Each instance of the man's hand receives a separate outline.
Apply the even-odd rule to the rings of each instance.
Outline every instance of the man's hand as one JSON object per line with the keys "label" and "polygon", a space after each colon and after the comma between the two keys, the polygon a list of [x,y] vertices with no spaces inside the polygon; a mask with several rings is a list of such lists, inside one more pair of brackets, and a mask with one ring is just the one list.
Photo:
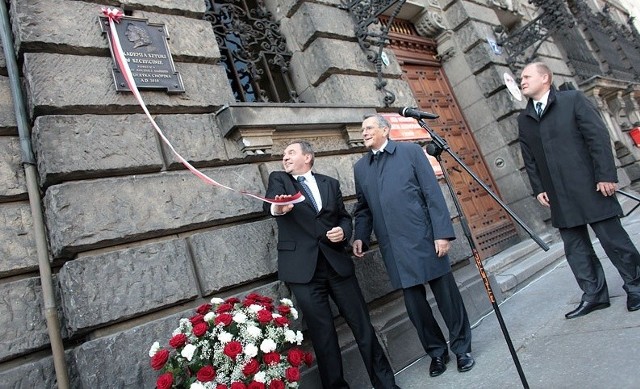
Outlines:
{"label": "man's hand", "polygon": [[601,192],[602,195],[606,197],[615,194],[616,188],[616,183],[608,182],[598,182],[595,190]]}
{"label": "man's hand", "polygon": [[[287,213],[293,209],[294,205],[295,204],[289,204],[283,205],[273,204],[273,211],[275,215],[283,215]],[[276,195],[274,198],[277,200],[286,200],[290,199],[293,195]]]}
{"label": "man's hand", "polygon": [[327,238],[332,242],[339,242],[343,240],[344,240],[344,233],[342,228],[340,227],[334,227],[326,233]]}
{"label": "man's hand", "polygon": [[537,199],[541,205],[548,207],[550,206],[549,199],[546,192],[542,192],[537,195]]}
{"label": "man's hand", "polygon": [[352,245],[352,251],[355,257],[361,258],[364,256],[364,252],[362,251],[363,243],[361,240],[355,240]]}
{"label": "man's hand", "polygon": [[438,239],[434,241],[435,245],[435,250],[438,257],[442,257],[447,254],[450,248],[450,241],[447,239]]}

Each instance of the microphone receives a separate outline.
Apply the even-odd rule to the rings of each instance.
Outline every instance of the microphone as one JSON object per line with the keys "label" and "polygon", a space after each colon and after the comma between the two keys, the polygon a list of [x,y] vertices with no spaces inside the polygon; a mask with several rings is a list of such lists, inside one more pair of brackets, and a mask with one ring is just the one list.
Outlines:
{"label": "microphone", "polygon": [[409,107],[405,107],[401,109],[400,108],[399,114],[405,117],[411,117],[417,119],[435,119],[439,117],[439,115],[432,113],[417,110],[417,109]]}

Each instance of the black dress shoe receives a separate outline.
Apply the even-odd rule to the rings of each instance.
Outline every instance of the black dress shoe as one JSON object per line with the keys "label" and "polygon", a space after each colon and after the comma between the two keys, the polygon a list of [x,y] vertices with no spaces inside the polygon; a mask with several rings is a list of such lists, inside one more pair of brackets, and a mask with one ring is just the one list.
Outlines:
{"label": "black dress shoe", "polygon": [[627,304],[627,308],[629,312],[640,310],[640,295],[639,295],[633,294],[635,295],[628,295]]}
{"label": "black dress shoe", "polygon": [[474,359],[470,353],[465,353],[461,354],[457,354],[456,356],[457,360],[457,368],[459,372],[465,372],[471,370],[475,364],[475,360]]}
{"label": "black dress shoe", "polygon": [[570,319],[586,315],[596,310],[607,308],[610,306],[610,303],[608,302],[603,303],[589,302],[582,301],[576,309],[565,314],[565,318]]}
{"label": "black dress shoe", "polygon": [[441,356],[437,357],[433,357],[429,369],[429,373],[431,377],[435,377],[440,375],[446,371],[446,365],[450,359],[448,353],[444,352],[446,353]]}

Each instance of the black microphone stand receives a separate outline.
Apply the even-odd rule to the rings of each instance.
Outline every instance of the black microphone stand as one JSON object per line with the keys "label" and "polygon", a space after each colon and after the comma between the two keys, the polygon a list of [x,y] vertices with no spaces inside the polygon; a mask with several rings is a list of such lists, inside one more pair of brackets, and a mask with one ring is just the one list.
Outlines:
{"label": "black microphone stand", "polygon": [[442,151],[446,151],[500,206],[518,223],[543,250],[548,251],[549,247],[520,219],[497,196],[483,181],[473,173],[470,169],[455,153],[451,151],[445,140],[434,132],[422,119],[417,119],[418,122],[421,127],[428,131],[432,139],[432,143],[427,147],[427,152],[438,160],[442,170],[445,180],[458,213],[463,230],[471,249],[474,259],[490,301],[499,323],[513,360],[524,388],[529,389],[528,384],[509,334],[497,303],[494,294],[477,249],[473,241],[471,232],[459,201],[455,193],[448,173],[442,161],[441,156]]}

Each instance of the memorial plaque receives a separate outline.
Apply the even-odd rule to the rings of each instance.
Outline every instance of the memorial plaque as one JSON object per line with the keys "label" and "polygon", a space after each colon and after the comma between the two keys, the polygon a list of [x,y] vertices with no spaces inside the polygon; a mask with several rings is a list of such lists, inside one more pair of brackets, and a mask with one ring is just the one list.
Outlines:
{"label": "memorial plaque", "polygon": [[[115,26],[122,49],[138,89],[165,90],[169,93],[180,93],[185,92],[180,74],[175,71],[173,60],[168,47],[168,35],[165,25],[160,23],[148,23],[147,19],[136,18],[124,16]],[[111,32],[108,19],[100,16],[102,32],[107,34],[112,57],[114,61],[113,74],[117,92],[130,91],[123,74],[118,67],[114,53],[116,49],[111,43]]]}

